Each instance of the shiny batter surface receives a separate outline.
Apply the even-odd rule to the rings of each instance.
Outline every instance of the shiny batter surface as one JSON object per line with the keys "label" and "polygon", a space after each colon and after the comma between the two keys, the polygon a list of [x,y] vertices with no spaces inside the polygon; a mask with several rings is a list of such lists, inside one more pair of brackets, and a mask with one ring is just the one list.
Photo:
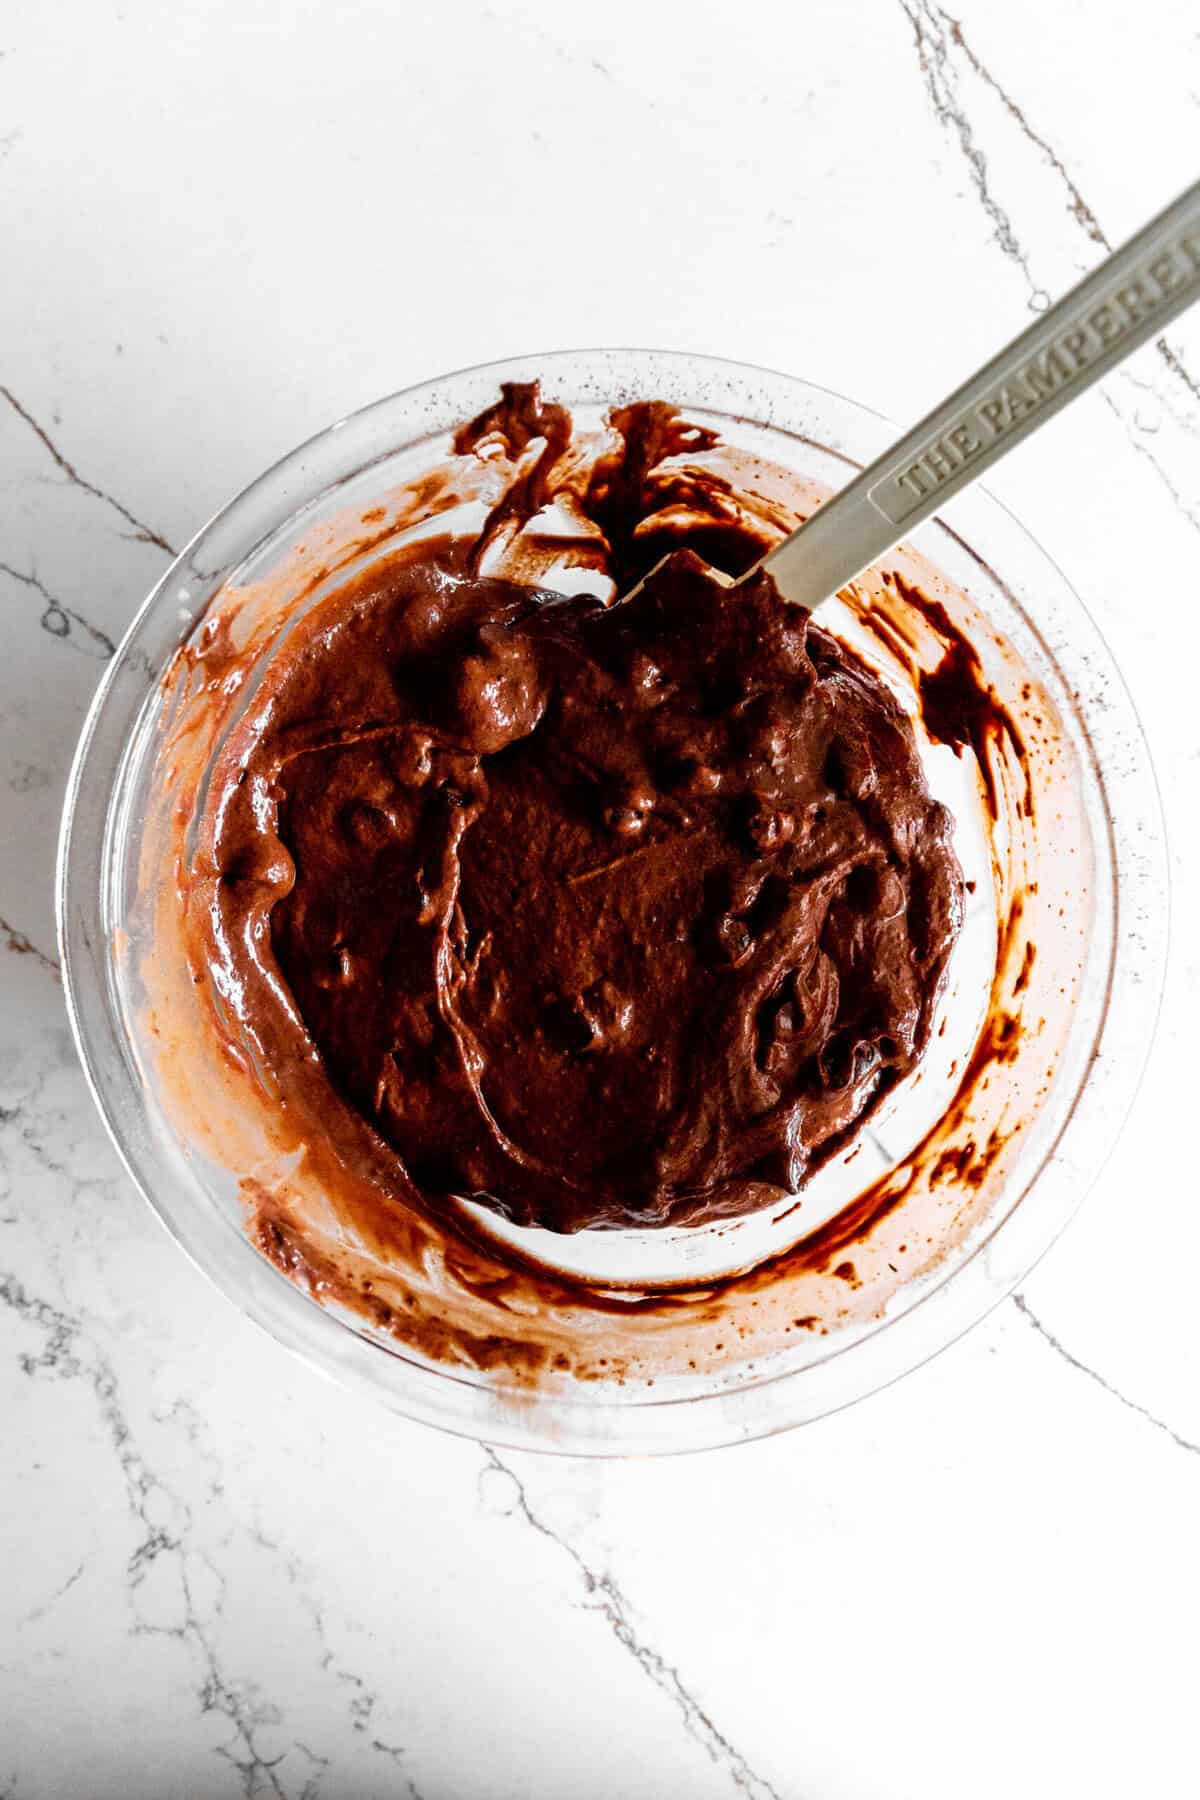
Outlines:
{"label": "shiny batter surface", "polygon": [[[431,537],[319,601],[274,651],[251,706],[215,770],[200,831],[213,979],[280,1085],[317,1108],[329,1082],[394,1158],[397,1194],[417,1192],[432,1211],[461,1195],[552,1231],[691,1223],[747,1212],[798,1188],[920,1058],[963,908],[949,814],[927,792],[909,720],[876,675],[758,576],[727,586],[694,553],[740,573],[759,548],[723,526],[640,535],[651,471],[680,441],[667,408],[632,408],[615,415],[618,447],[571,501],[621,587],[674,546],[669,562],[627,601],[567,598],[480,573],[488,543],[537,516],[545,469],[561,451],[570,420],[523,388],[462,434],[464,447],[501,432],[512,454],[543,438],[544,456],[493,513],[476,545]],[[248,959],[274,962],[286,1001],[256,1010]]]}

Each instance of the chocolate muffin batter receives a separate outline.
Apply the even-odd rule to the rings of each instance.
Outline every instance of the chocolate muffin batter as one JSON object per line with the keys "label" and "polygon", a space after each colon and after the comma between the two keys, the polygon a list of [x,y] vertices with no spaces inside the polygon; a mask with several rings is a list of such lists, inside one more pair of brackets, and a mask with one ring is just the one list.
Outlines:
{"label": "chocolate muffin batter", "polygon": [[[464,454],[500,432],[514,457],[541,443],[473,543],[427,537],[310,607],[275,650],[213,773],[197,869],[205,878],[212,978],[256,1054],[286,1083],[329,1080],[395,1155],[397,1188],[434,1209],[470,1196],[518,1222],[556,1231],[691,1223],[743,1213],[795,1190],[919,1061],[963,909],[948,813],[928,793],[908,717],[869,669],[757,574],[729,586],[695,552],[740,573],[761,548],[728,509],[710,506],[702,523],[673,528],[681,477],[656,482],[655,470],[705,437],[662,406],[614,413],[615,446],[569,494],[583,546],[624,585],[678,545],[629,600],[566,597],[486,574],[489,549],[536,523],[570,442],[570,419],[523,387],[459,436]],[[289,1004],[256,1013],[246,957],[276,964]]]}

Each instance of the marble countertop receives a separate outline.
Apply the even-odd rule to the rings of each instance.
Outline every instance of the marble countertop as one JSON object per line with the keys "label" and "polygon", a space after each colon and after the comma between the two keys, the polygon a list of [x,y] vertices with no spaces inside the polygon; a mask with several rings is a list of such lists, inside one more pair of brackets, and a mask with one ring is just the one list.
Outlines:
{"label": "marble countertop", "polygon": [[428,8],[216,0],[202,7],[16,0],[0,34],[0,1374],[5,1425],[0,1530],[0,1793],[4,1800],[283,1796],[290,1800],[583,1800],[742,1795],[761,1800],[909,1800],[1193,1792],[1200,1487],[1200,1206],[1192,1131],[1200,901],[1197,557],[1200,552],[1200,319],[1190,318],[1019,453],[991,482],[1064,569],[1118,652],[1152,742],[1171,836],[1176,927],[1158,1044],[1122,1143],[1077,1221],[1018,1294],[952,1350],[890,1391],[801,1433],[703,1458],[599,1464],[500,1453],[395,1420],[306,1369],[233,1310],[171,1244],[121,1173],[85,1090],[65,1020],[50,898],[57,818],[73,742],[105,659],[176,544],[259,469],[336,416],[436,371],[535,347],[632,342],[691,348],[795,370],[907,421],[1195,175],[1200,133],[1200,21],[1190,0],[956,2],[761,4],[459,4]]}

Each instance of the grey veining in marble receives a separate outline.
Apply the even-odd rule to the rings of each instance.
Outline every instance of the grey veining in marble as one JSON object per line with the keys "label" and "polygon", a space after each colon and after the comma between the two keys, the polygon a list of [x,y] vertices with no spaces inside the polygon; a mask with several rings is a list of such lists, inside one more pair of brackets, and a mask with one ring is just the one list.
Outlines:
{"label": "grey veining in marble", "polygon": [[[1200,32],[1185,0],[1100,5],[758,4],[737,16],[713,4],[406,9],[220,1],[196,11],[69,4],[10,11],[0,43],[0,1377],[5,1434],[0,1539],[0,1798],[10,1800],[281,1796],[289,1800],[583,1800],[675,1794],[779,1800],[923,1800],[1192,1792],[1200,1429],[1194,1289],[1200,1230],[1191,1130],[1199,914],[1196,546],[1200,520],[1200,325],[1187,319],[1008,464],[995,487],[1062,566],[1118,653],[1154,750],[1171,840],[1176,926],[1160,1034],[1129,1127],[1086,1209],[1018,1295],[953,1350],[888,1393],[797,1435],[701,1459],[595,1465],[501,1453],[393,1421],[299,1365],[228,1306],[168,1241],[123,1176],[92,1109],[67,1031],[51,914],[55,832],[71,753],[91,691],[133,611],[174,552],[228,495],[328,420],[423,375],[542,343],[663,342],[792,369],[907,419],[1193,177],[1200,132]],[[547,278],[531,286],[513,252],[536,244]]]}

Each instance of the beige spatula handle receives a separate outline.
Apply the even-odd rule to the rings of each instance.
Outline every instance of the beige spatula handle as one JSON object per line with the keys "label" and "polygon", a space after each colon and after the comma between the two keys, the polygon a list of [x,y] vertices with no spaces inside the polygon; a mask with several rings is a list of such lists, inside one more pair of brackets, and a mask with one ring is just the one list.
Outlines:
{"label": "beige spatula handle", "polygon": [[833,498],[767,557],[764,564],[786,599],[814,608],[834,593],[1068,403],[1200,297],[1200,181],[1184,193]]}

